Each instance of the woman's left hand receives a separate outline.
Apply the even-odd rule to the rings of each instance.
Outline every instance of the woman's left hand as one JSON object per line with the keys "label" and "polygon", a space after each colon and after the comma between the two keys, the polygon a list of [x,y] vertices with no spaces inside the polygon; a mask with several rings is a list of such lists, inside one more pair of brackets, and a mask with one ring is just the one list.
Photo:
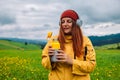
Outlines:
{"label": "woman's left hand", "polygon": [[56,55],[57,61],[58,62],[65,62],[72,65],[73,64],[73,60],[68,56],[70,55],[68,55],[62,50],[58,50],[58,54]]}

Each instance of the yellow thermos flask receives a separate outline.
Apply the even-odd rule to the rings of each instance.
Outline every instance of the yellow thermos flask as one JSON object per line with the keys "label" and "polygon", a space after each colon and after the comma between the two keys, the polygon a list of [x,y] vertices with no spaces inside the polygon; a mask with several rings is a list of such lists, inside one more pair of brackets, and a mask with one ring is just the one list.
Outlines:
{"label": "yellow thermos flask", "polygon": [[60,44],[58,40],[57,39],[53,39],[53,42],[51,44],[53,49],[55,49],[55,53],[54,54],[51,58],[52,63],[53,62],[56,62],[57,60],[56,56],[58,53],[59,48],[60,50]]}

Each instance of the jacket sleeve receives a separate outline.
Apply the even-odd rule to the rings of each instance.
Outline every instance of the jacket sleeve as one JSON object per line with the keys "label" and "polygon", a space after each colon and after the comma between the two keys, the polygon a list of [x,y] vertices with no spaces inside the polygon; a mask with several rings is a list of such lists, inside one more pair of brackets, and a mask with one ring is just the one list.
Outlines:
{"label": "jacket sleeve", "polygon": [[76,59],[74,59],[73,62],[72,71],[73,69],[72,73],[74,74],[81,75],[86,75],[93,71],[95,67],[96,63],[96,58],[95,51],[91,42],[89,39],[89,38],[86,37],[85,40],[85,46],[87,46],[87,50],[86,61],[82,60],[83,61]]}
{"label": "jacket sleeve", "polygon": [[49,69],[50,69],[50,70],[54,68],[55,64],[56,63],[51,63],[50,58],[48,54],[48,48],[50,44],[50,40],[46,45],[42,52],[42,64],[44,68]]}

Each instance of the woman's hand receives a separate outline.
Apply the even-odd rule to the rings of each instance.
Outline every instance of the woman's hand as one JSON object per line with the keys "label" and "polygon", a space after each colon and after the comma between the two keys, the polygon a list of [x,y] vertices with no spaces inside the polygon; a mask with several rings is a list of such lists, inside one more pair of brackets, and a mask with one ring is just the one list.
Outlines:
{"label": "woman's hand", "polygon": [[73,60],[62,50],[57,50],[58,54],[55,54],[55,49],[54,49],[50,46],[49,45],[48,54],[51,58],[54,54],[56,57],[57,61],[55,62],[64,62],[72,65],[73,64]]}
{"label": "woman's hand", "polygon": [[73,64],[73,60],[62,50],[58,50],[58,54],[56,55],[57,61],[58,62],[64,62],[72,65]]}
{"label": "woman's hand", "polygon": [[52,57],[54,55],[55,51],[52,47],[53,46],[49,46],[48,53],[49,56]]}

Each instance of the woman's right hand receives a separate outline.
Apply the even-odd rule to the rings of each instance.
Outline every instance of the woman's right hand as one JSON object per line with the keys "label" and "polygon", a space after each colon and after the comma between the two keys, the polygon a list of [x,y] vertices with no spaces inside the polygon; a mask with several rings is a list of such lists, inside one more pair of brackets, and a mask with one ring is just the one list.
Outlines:
{"label": "woman's right hand", "polygon": [[50,57],[54,55],[55,50],[51,47],[53,46],[49,46],[48,53],[48,54]]}

